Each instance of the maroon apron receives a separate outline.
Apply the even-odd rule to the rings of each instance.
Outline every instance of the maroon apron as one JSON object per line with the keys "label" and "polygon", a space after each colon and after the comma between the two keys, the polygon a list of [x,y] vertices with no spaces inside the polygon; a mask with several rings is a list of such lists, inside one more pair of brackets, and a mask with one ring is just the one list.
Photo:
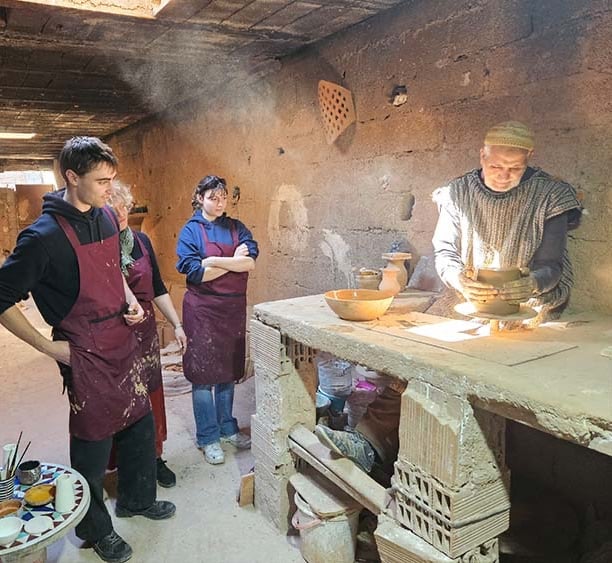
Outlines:
{"label": "maroon apron", "polygon": [[[184,329],[188,339],[187,349],[183,359],[184,375],[193,384],[204,385],[235,382],[243,377],[245,360],[246,296],[248,272],[228,272],[215,280],[194,284],[187,284],[187,290],[183,302],[183,319]],[[231,226],[232,244],[222,244],[209,241],[206,229],[200,223],[205,250],[205,256],[232,257],[239,243],[235,227]]]}
{"label": "maroon apron", "polygon": [[145,245],[141,243],[136,233],[134,233],[135,243],[139,245],[142,255],[128,269],[127,283],[145,312],[144,321],[133,326],[137,338],[141,346],[144,367],[146,371],[143,376],[149,392],[156,390],[162,383],[162,376],[159,343],[155,315],[152,302],[154,298],[152,262]]}
{"label": "maroon apron", "polygon": [[70,407],[69,429],[71,435],[84,440],[95,441],[105,439],[136,422],[150,411],[150,403],[145,383],[142,377],[142,363],[139,359],[140,349],[133,329],[126,324],[123,317],[126,309],[126,301],[122,275],[119,265],[119,248],[118,233],[99,242],[81,244],[73,228],[64,217],[57,215],[55,217],[74,250],[78,262],[80,287],[78,296],[69,313],[54,330],[54,338],[69,341],[71,366],[64,373],[69,372],[67,384]]}

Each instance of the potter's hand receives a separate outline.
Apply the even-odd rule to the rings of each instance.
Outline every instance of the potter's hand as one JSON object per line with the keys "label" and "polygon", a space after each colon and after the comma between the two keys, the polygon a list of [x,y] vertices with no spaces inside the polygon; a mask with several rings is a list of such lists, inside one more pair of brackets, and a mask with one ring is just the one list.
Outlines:
{"label": "potter's hand", "polygon": [[70,347],[68,341],[57,340],[59,341],[50,341],[45,347],[44,353],[56,361],[66,365],[70,365]]}
{"label": "potter's hand", "polygon": [[243,244],[241,244],[235,249],[233,257],[240,257],[249,256],[249,251],[247,246],[244,242]]}
{"label": "potter's hand", "polygon": [[494,286],[471,279],[463,273],[458,273],[451,283],[451,285],[461,293],[469,302],[484,303],[498,296],[498,291]]}
{"label": "potter's hand", "polygon": [[145,313],[143,309],[139,303],[136,301],[128,306],[128,310],[123,316],[126,323],[130,326],[140,323],[144,318]]}
{"label": "potter's hand", "polygon": [[516,280],[504,283],[500,290],[499,294],[502,299],[510,304],[518,304],[526,302],[533,296],[534,292],[537,288],[536,279],[530,275],[528,275]]}

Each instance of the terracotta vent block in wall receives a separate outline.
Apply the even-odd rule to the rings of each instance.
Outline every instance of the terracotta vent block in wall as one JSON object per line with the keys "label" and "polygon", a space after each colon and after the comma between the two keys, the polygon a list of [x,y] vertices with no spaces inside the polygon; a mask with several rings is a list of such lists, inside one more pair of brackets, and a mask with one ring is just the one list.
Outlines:
{"label": "terracotta vent block in wall", "polygon": [[348,90],[338,85],[327,81],[321,80],[318,86],[318,96],[327,142],[328,144],[332,144],[356,119],[355,111],[352,97],[352,93]]}

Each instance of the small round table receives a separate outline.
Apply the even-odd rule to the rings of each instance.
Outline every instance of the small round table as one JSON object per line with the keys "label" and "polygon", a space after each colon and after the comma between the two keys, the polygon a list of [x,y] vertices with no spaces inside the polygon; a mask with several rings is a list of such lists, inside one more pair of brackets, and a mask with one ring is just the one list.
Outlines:
{"label": "small round table", "polygon": [[[90,503],[89,487],[83,476],[73,469],[59,464],[41,463],[42,468],[41,479],[32,485],[23,485],[16,481],[14,497],[22,501],[26,491],[32,486],[54,482],[57,477],[66,474],[71,476],[74,484],[75,504],[72,510],[66,513],[59,513],[54,510],[53,501],[44,506],[32,507],[25,504],[21,518],[24,522],[24,527],[13,543],[5,547],[0,547],[0,562],[5,563],[24,561],[31,563],[37,563],[46,561],[46,547],[64,536],[82,520],[86,513]],[[25,531],[25,523],[37,516],[48,516],[53,522],[53,527],[39,534],[30,534]]]}

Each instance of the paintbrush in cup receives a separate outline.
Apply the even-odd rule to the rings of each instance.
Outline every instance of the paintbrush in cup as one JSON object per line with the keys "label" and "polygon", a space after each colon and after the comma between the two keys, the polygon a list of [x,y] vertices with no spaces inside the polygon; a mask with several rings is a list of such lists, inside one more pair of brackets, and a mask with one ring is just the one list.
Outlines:
{"label": "paintbrush in cup", "polygon": [[6,466],[2,473],[2,479],[5,480],[10,478],[14,473],[14,464],[22,436],[22,432],[21,430],[17,442],[14,447],[8,456],[6,460]]}

